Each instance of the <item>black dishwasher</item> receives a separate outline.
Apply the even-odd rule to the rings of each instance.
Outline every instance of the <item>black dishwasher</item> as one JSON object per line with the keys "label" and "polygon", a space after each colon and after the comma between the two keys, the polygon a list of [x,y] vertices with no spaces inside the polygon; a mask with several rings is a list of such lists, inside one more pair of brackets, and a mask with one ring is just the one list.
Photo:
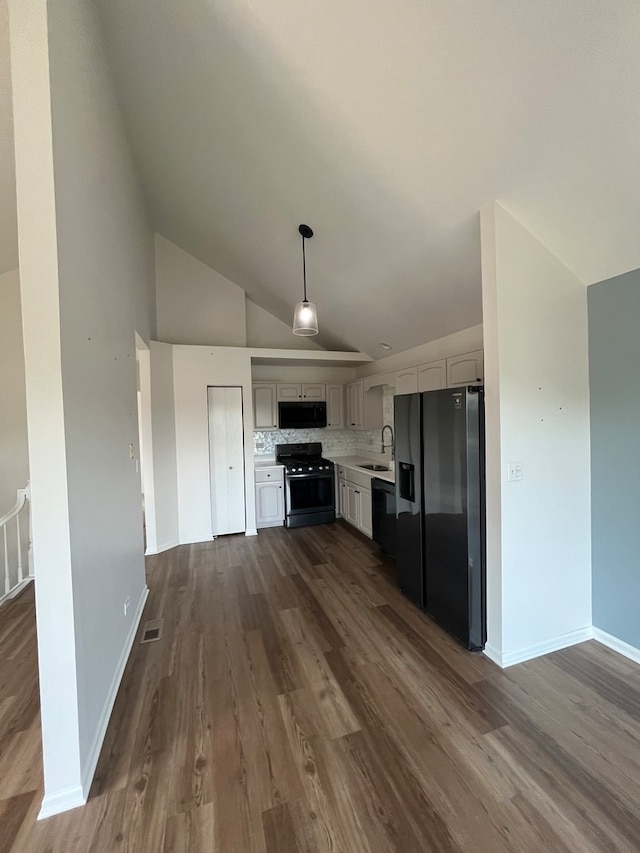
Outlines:
{"label": "black dishwasher", "polygon": [[396,553],[396,499],[395,484],[379,478],[372,478],[372,513],[373,539],[385,554],[395,557]]}

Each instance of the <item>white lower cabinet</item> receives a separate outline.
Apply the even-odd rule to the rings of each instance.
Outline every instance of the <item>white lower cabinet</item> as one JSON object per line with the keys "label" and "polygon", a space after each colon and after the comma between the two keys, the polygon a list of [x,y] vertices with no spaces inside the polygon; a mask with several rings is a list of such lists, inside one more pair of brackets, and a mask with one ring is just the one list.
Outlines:
{"label": "white lower cabinet", "polygon": [[372,539],[372,512],[371,479],[368,475],[340,466],[338,475],[339,507],[340,514],[344,520],[350,523],[367,536]]}
{"label": "white lower cabinet", "polygon": [[256,508],[256,527],[261,528],[284,525],[284,469],[280,466],[256,469],[255,474]]}
{"label": "white lower cabinet", "polygon": [[358,526],[361,531],[370,538],[372,538],[372,496],[371,489],[361,488],[359,491],[359,522]]}

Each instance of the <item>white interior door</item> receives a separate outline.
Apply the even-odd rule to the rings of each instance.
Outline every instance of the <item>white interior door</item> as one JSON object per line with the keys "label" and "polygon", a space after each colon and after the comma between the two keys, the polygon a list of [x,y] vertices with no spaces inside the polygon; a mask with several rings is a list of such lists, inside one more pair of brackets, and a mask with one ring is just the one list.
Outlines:
{"label": "white interior door", "polygon": [[238,387],[208,387],[208,394],[211,500],[212,512],[212,531],[214,536],[245,531],[245,487],[242,388]]}

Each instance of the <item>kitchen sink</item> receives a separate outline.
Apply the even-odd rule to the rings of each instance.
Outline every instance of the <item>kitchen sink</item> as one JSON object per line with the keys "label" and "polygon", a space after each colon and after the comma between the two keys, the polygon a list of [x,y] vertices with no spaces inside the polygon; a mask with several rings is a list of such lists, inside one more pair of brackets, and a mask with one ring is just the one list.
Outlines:
{"label": "kitchen sink", "polygon": [[373,471],[390,471],[390,466],[386,465],[371,463],[365,464],[359,464],[358,467]]}

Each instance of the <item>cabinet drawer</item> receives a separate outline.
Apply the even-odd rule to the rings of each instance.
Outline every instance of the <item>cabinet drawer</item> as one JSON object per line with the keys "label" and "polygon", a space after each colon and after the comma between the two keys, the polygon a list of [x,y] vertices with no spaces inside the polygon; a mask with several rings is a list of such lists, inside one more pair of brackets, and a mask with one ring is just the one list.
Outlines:
{"label": "cabinet drawer", "polygon": [[255,470],[255,482],[257,483],[279,481],[283,481],[283,469],[275,467],[273,468],[264,468]]}
{"label": "cabinet drawer", "polygon": [[346,478],[349,482],[359,487],[370,489],[371,485],[372,475],[363,472],[355,471],[351,469],[347,469]]}

